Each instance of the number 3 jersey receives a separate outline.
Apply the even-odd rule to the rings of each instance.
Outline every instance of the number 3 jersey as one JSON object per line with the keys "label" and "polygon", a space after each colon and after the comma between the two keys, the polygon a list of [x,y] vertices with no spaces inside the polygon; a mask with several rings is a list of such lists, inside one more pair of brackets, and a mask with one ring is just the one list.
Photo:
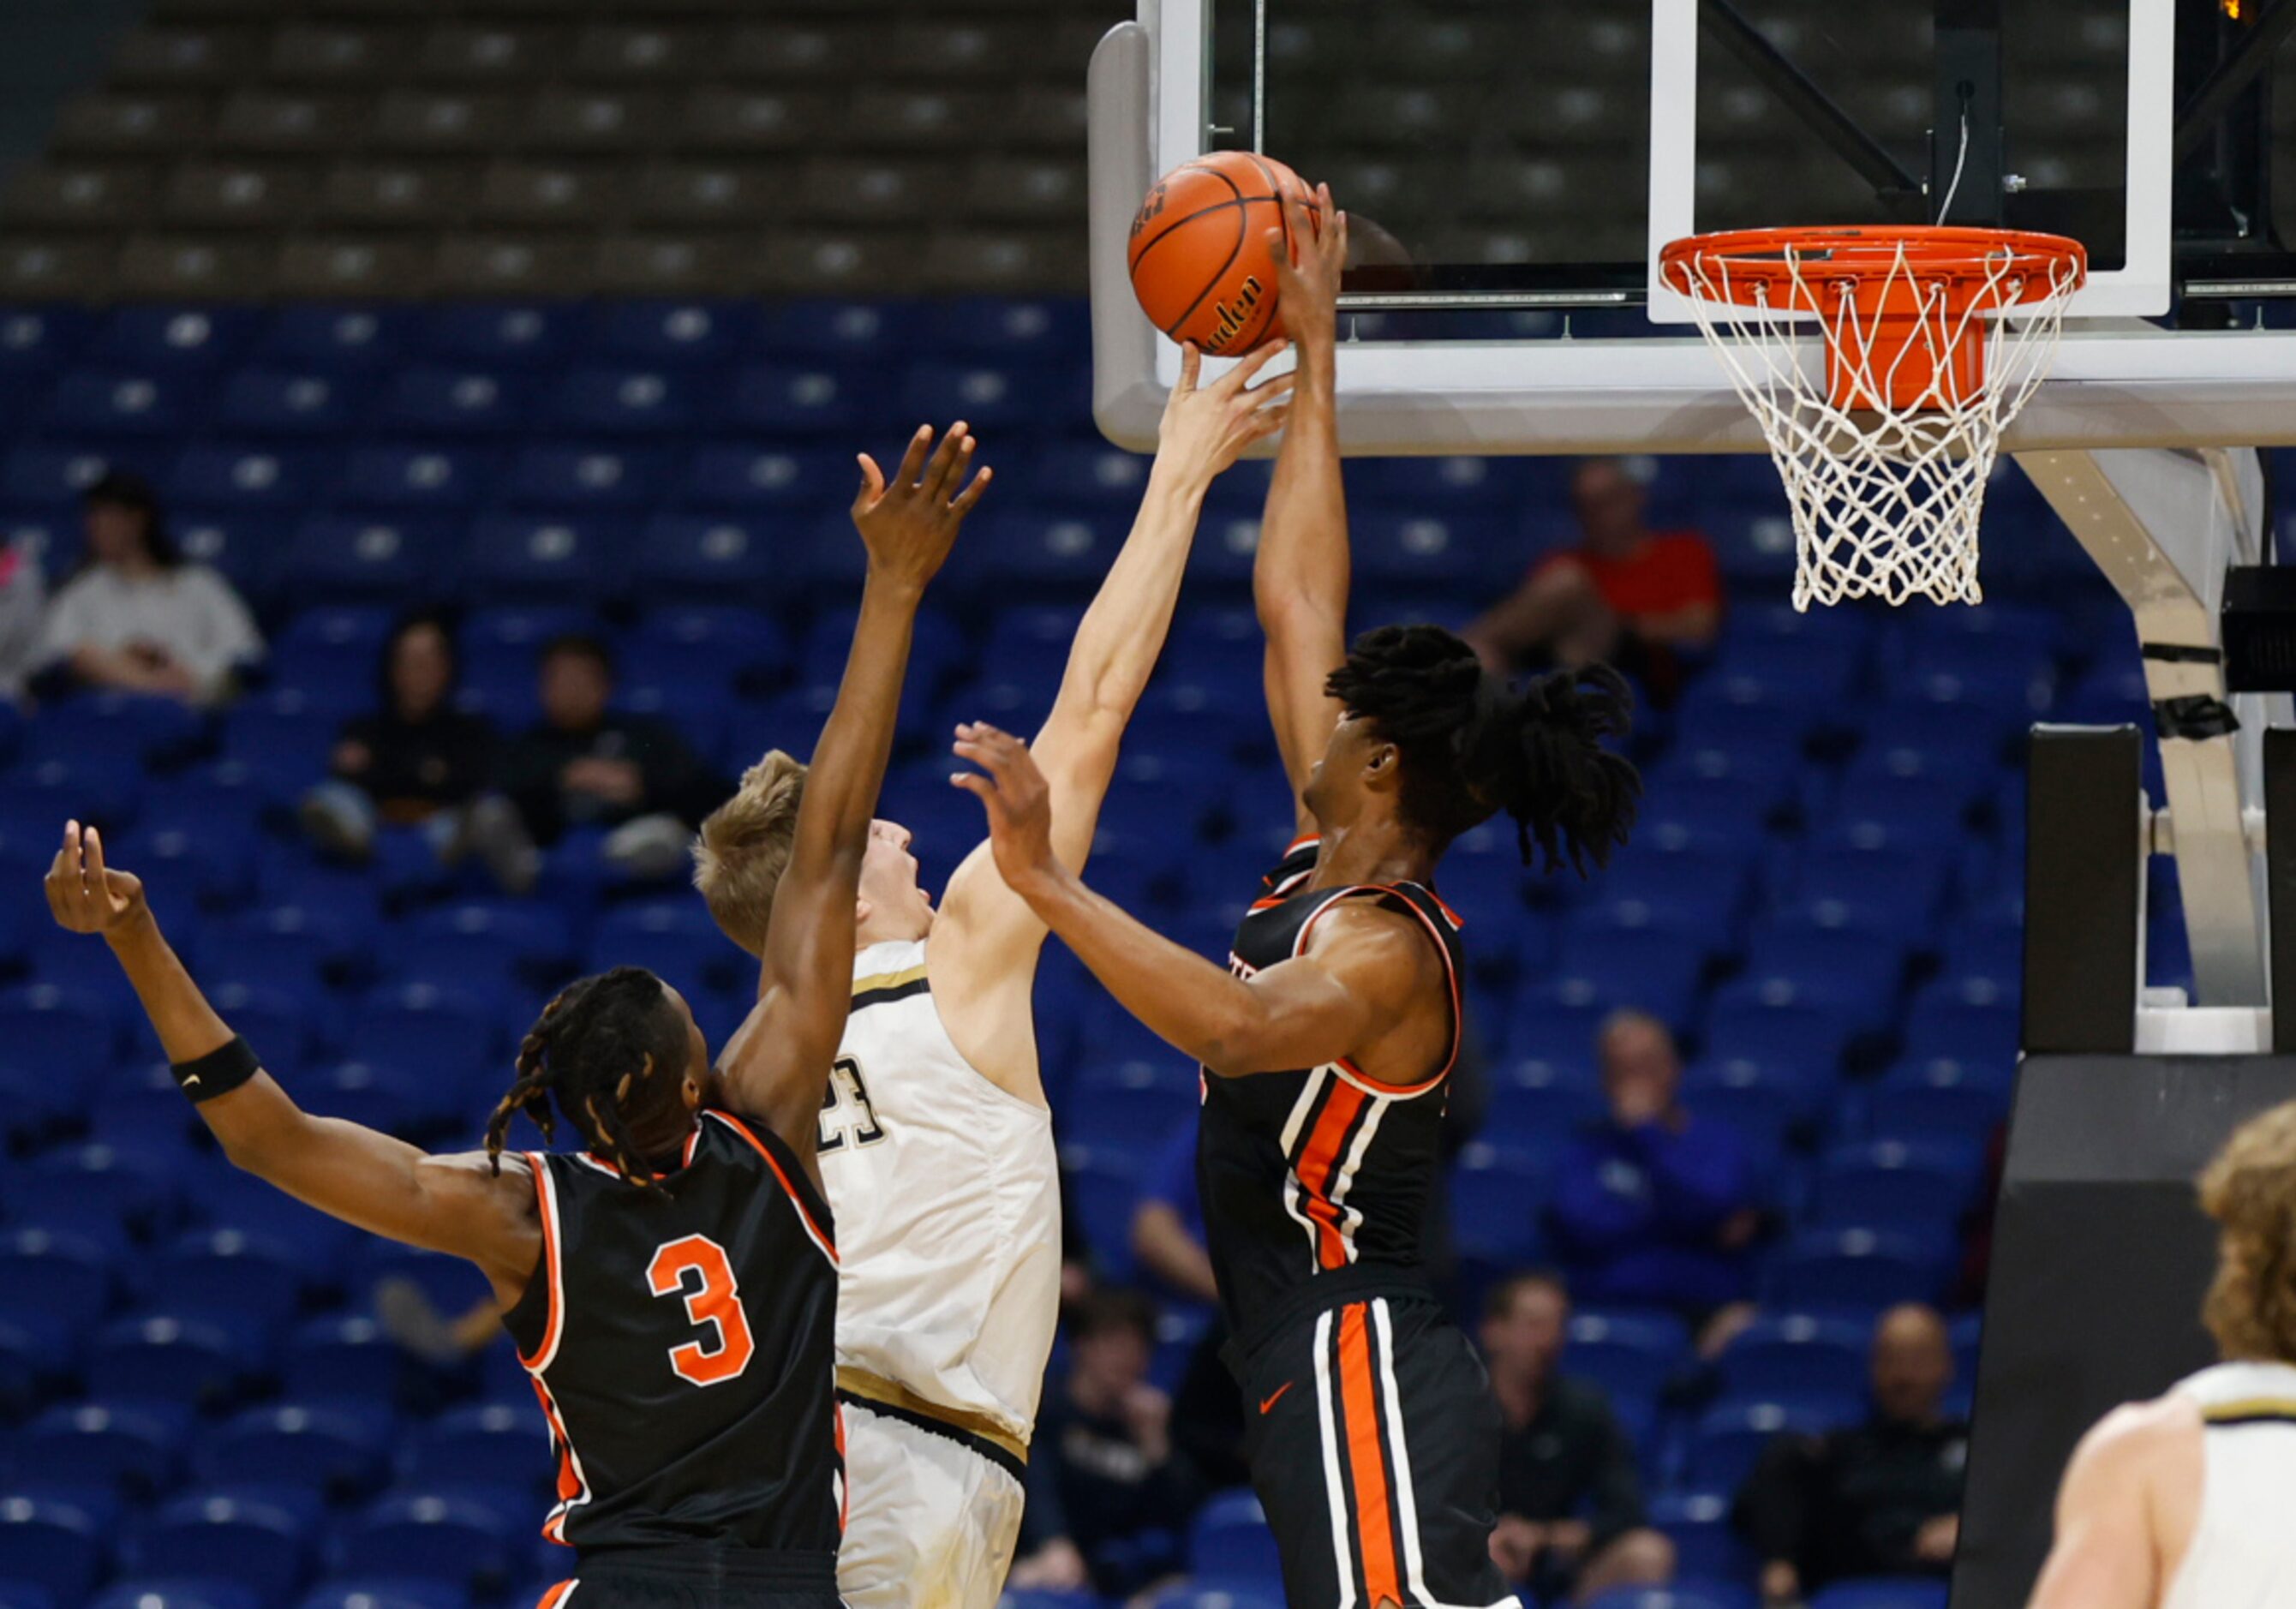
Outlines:
{"label": "number 3 jersey", "polygon": [[967,1062],[945,1029],[930,987],[924,941],[875,944],[857,953],[849,1017],[821,1117],[818,1164],[837,1218],[843,1255],[836,1347],[841,1378],[854,1394],[878,1404],[959,1416],[1025,1448],[1030,1437],[1059,1309],[1061,1226],[1058,1170],[1048,1111],[1003,1090]]}
{"label": "number 3 jersey", "polygon": [[557,1498],[544,1534],[584,1552],[706,1545],[834,1558],[845,1498],[832,1346],[838,1277],[831,1213],[788,1146],[759,1125],[710,1110],[700,1115],[677,1169],[643,1186],[589,1153],[529,1153],[545,1247],[537,1276],[504,1319],[547,1415],[559,1464]]}

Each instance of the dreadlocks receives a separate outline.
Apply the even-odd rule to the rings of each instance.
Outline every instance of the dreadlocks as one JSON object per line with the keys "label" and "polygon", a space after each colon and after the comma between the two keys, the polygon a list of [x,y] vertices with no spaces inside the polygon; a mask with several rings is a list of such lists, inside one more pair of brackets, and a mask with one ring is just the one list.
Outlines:
{"label": "dreadlocks", "polygon": [[1626,841],[1636,817],[1642,784],[1633,764],[1600,745],[1630,730],[1632,699],[1624,679],[1605,664],[1541,676],[1519,692],[1484,670],[1472,648],[1447,630],[1420,625],[1382,627],[1361,636],[1327,684],[1327,694],[1368,721],[1379,737],[1395,744],[1402,759],[1401,810],[1439,849],[1501,809],[1516,820],[1523,860],[1551,872],[1567,861],[1582,877]]}
{"label": "dreadlocks", "polygon": [[496,1172],[512,1116],[523,1111],[548,1140],[556,1137],[553,1107],[574,1126],[587,1144],[639,1185],[653,1185],[657,1178],[629,1136],[627,1111],[634,1090],[657,1077],[677,1078],[685,1070],[687,1032],[655,975],[642,968],[625,966],[573,982],[549,1003],[521,1044],[516,1061],[518,1077],[497,1106],[487,1129],[487,1153]]}

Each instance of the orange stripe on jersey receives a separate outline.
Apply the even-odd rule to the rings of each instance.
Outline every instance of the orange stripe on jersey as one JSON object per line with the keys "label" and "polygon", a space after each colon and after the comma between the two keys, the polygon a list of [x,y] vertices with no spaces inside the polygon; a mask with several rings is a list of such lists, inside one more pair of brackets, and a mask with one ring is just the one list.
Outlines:
{"label": "orange stripe on jersey", "polygon": [[545,1366],[554,1355],[562,1329],[563,1309],[558,1227],[556,1220],[554,1189],[547,1173],[546,1164],[539,1153],[526,1153],[536,1194],[537,1212],[544,1244],[541,1264],[537,1273],[547,1281],[548,1309],[545,1333],[537,1350],[531,1356],[520,1352],[521,1360],[529,1370]]}
{"label": "orange stripe on jersey", "polygon": [[1342,903],[1368,895],[1390,895],[1428,932],[1445,969],[1451,1016],[1449,1053],[1441,1069],[1428,1079],[1414,1084],[1393,1084],[1364,1072],[1352,1060],[1340,1057],[1335,1064],[1374,1093],[1409,1097],[1423,1094],[1443,1083],[1456,1064],[1464,1035],[1463,1002],[1460,979],[1445,940],[1431,918],[1398,890],[1388,885],[1368,885],[1348,889],[1314,914],[1303,927],[1296,942],[1295,954],[1306,953],[1308,935],[1318,920]]}
{"label": "orange stripe on jersey", "polygon": [[832,1238],[816,1219],[774,1154],[744,1123],[727,1112],[713,1108],[707,1114],[724,1123],[755,1149],[775,1175],[814,1239],[833,1263],[839,1260]]}
{"label": "orange stripe on jersey", "polygon": [[1349,1260],[1345,1240],[1341,1230],[1341,1215],[1330,1193],[1347,1136],[1367,1100],[1363,1092],[1342,1081],[1332,1080],[1330,1096],[1305,1145],[1295,1170],[1306,1199],[1306,1213],[1316,1227],[1316,1250],[1318,1265],[1326,1269],[1345,1267]]}
{"label": "orange stripe on jersey", "polygon": [[577,1584],[577,1580],[570,1580],[559,1583],[546,1590],[538,1601],[535,1609],[559,1609],[571,1593]]}
{"label": "orange stripe on jersey", "polygon": [[1364,1604],[1374,1607],[1386,1601],[1399,1605],[1407,1601],[1399,1584],[1394,1547],[1390,1483],[1381,1437],[1364,1303],[1353,1303],[1341,1309],[1339,1341],[1343,1414],[1365,1575]]}

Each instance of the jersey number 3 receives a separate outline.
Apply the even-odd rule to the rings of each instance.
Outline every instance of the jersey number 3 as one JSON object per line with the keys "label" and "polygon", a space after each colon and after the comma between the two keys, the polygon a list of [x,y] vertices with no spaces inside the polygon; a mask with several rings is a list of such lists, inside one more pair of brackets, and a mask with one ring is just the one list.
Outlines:
{"label": "jersey number 3", "polygon": [[647,1268],[649,1285],[655,1297],[682,1295],[689,1320],[712,1332],[709,1342],[692,1341],[671,1349],[668,1356],[674,1372],[697,1387],[718,1384],[741,1375],[753,1358],[755,1345],[728,1257],[721,1246],[703,1235],[692,1235],[661,1245]]}
{"label": "jersey number 3", "polygon": [[819,1154],[872,1145],[885,1138],[885,1133],[873,1108],[859,1065],[852,1057],[841,1057],[835,1062],[824,1094],[819,1121],[816,1149]]}

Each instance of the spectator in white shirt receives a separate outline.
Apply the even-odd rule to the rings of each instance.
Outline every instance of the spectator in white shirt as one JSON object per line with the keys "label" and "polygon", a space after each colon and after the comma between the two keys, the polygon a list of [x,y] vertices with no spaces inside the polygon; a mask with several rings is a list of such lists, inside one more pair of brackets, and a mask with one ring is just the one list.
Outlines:
{"label": "spectator in white shirt", "polygon": [[263,643],[247,606],[217,571],[184,561],[169,538],[155,494],[140,478],[114,471],[89,488],[83,499],[88,557],[50,602],[32,668],[75,685],[176,698],[192,704],[214,704],[230,694],[236,668],[260,656]]}

